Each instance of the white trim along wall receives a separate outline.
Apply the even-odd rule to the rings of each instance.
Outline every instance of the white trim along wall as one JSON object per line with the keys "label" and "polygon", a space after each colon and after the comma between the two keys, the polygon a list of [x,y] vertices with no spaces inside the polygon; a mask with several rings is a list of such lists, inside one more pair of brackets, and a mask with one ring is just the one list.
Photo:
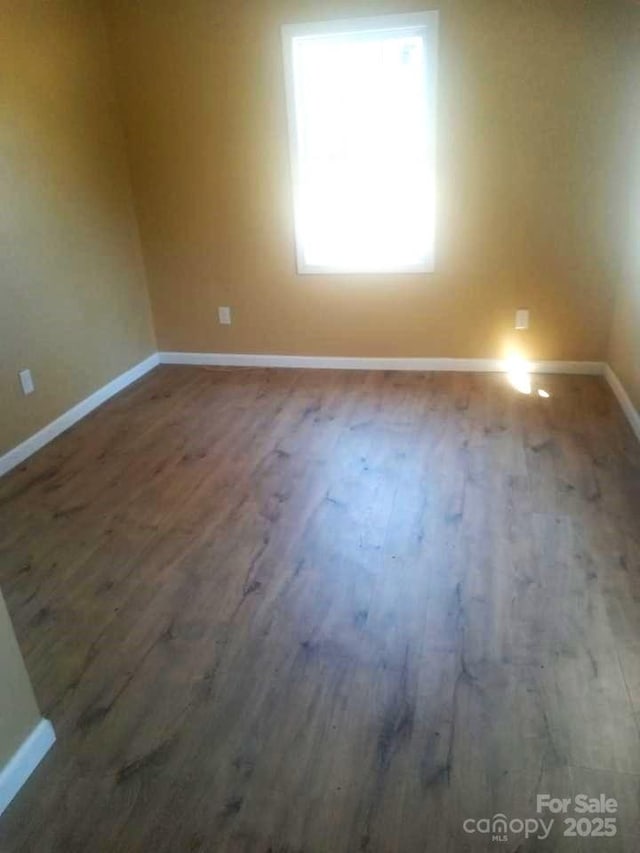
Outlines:
{"label": "white trim along wall", "polygon": [[[0,457],[0,476],[10,471],[106,401],[160,364],[244,367],[368,370],[490,372],[508,372],[512,367],[501,359],[412,358],[297,356],[292,355],[179,352],[159,352],[152,355],[111,381],[17,446]],[[528,372],[535,373],[603,375],[623,409],[636,436],[640,439],[640,416],[617,377],[606,363],[594,361],[537,361],[525,364]]]}
{"label": "white trim along wall", "polygon": [[37,451],[109,399],[155,367],[159,362],[158,354],[155,353],[115,378],[48,424],[36,433],[0,457],[0,476],[16,467]]}
{"label": "white trim along wall", "polygon": [[42,718],[18,749],[0,771],[0,815],[1,815],[45,756],[55,741],[55,735],[51,722]]}

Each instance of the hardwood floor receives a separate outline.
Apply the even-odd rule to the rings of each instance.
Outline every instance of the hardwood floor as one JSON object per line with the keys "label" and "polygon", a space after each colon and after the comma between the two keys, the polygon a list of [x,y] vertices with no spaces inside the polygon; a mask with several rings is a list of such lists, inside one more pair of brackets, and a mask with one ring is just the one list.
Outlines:
{"label": "hardwood floor", "polygon": [[[0,482],[0,579],[43,713],[53,721],[59,742],[0,821],[0,847],[3,851],[247,851],[299,853],[513,851],[638,851],[640,841],[640,449],[603,380],[593,377],[535,376],[533,395],[520,395],[499,375],[385,373],[160,367]],[[465,818],[534,816],[537,792],[562,797],[605,794],[619,801],[616,838],[565,838],[560,818],[545,841],[513,833],[502,843],[462,830]]]}

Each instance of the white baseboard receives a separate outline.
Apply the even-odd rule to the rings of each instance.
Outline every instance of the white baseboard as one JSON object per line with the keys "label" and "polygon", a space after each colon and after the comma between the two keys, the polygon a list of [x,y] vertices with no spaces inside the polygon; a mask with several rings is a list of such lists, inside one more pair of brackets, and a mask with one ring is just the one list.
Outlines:
{"label": "white baseboard", "polygon": [[33,772],[49,750],[55,741],[55,733],[51,724],[47,719],[41,719],[11,758],[0,771],[0,815],[1,815]]}
{"label": "white baseboard", "polygon": [[625,414],[636,437],[640,440],[640,414],[636,409],[622,384],[608,363],[605,367],[604,375],[606,380],[613,392]]}
{"label": "white baseboard", "polygon": [[[297,356],[289,355],[176,352],[159,352],[160,363],[169,364],[221,366],[367,370],[428,371],[493,372],[507,372],[510,366],[503,360],[495,359],[419,358]],[[537,361],[528,363],[528,369],[535,373],[552,373],[602,375],[605,365],[601,362],[573,361]]]}
{"label": "white baseboard", "polygon": [[[256,354],[177,352],[160,352],[152,355],[108,383],[16,447],[0,457],[0,476],[7,473],[103,403],[159,364],[289,368],[371,370],[490,372],[504,372],[510,369],[507,362],[497,359],[358,357],[340,357]],[[536,361],[526,364],[531,373],[579,374],[600,375],[606,370],[603,362],[581,361]]]}
{"label": "white baseboard", "polygon": [[64,413],[55,420],[17,446],[0,457],[0,476],[14,468],[110,398],[155,367],[159,362],[158,352],[154,354],[118,376]]}

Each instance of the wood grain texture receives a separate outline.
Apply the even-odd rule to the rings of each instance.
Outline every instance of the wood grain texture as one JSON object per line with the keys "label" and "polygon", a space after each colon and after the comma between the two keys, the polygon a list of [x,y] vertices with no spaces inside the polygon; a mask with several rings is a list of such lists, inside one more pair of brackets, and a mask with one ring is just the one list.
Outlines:
{"label": "wood grain texture", "polygon": [[[67,433],[0,483],[0,579],[43,713],[53,721],[59,742],[0,823],[1,851],[279,851],[317,853],[508,850],[636,851],[640,844],[640,450],[604,381],[594,377],[535,376],[533,395],[518,394],[500,375],[420,374],[160,367]],[[564,796],[602,791],[620,800],[619,835],[610,841],[561,838],[498,845],[463,833],[462,821],[502,812],[523,818],[534,814],[536,792]]]}

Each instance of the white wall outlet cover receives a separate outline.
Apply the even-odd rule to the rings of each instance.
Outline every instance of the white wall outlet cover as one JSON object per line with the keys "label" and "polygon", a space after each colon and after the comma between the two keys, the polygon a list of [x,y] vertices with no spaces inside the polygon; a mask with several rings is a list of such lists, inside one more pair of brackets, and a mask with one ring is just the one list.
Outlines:
{"label": "white wall outlet cover", "polygon": [[529,328],[529,309],[519,309],[516,311],[515,322],[515,330],[525,330]]}
{"label": "white wall outlet cover", "polygon": [[226,306],[220,306],[218,309],[218,313],[219,323],[225,325],[231,325],[231,311],[230,307]]}
{"label": "white wall outlet cover", "polygon": [[23,392],[26,396],[34,392],[35,388],[31,372],[28,368],[23,370],[19,371],[19,377]]}

